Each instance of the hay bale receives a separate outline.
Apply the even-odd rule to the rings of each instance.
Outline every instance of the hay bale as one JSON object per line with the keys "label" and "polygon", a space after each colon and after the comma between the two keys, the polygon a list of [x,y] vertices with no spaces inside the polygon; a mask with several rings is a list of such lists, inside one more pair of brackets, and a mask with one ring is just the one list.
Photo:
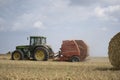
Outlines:
{"label": "hay bale", "polygon": [[109,60],[114,67],[119,68],[120,68],[120,32],[118,33],[113,37],[109,43],[108,51],[109,59]]}

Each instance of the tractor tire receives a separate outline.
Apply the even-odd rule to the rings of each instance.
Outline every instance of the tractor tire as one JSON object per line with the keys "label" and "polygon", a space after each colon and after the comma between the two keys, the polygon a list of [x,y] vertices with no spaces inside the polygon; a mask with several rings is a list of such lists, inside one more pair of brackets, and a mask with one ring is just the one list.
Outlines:
{"label": "tractor tire", "polygon": [[79,62],[80,60],[81,59],[77,56],[73,56],[70,60],[72,62]]}
{"label": "tractor tire", "polygon": [[39,47],[34,50],[33,59],[37,61],[47,61],[48,59],[48,55],[49,57],[48,53],[47,49],[46,49],[42,47]]}
{"label": "tractor tire", "polygon": [[11,59],[14,60],[21,60],[25,57],[23,57],[23,52],[19,50],[15,50],[12,54]]}

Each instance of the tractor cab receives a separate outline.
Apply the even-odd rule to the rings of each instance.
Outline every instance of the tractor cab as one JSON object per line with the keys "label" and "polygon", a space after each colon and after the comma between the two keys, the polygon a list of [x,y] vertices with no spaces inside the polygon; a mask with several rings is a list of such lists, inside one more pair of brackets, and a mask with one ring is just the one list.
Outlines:
{"label": "tractor cab", "polygon": [[40,36],[31,36],[30,39],[30,46],[41,45],[45,45],[46,43],[46,37]]}

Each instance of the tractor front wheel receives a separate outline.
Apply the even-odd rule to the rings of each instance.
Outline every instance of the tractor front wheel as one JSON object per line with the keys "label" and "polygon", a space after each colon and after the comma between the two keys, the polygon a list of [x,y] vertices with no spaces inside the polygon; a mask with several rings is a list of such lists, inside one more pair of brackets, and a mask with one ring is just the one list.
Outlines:
{"label": "tractor front wheel", "polygon": [[21,51],[17,50],[13,52],[12,55],[12,60],[22,60],[23,58],[23,53]]}
{"label": "tractor front wheel", "polygon": [[35,49],[34,53],[33,58],[38,61],[44,61],[48,60],[48,53],[46,49],[41,47],[39,47]]}

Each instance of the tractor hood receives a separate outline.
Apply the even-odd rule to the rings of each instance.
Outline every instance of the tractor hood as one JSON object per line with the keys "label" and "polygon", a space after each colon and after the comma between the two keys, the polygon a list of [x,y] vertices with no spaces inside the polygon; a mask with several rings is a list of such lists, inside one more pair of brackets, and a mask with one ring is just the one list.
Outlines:
{"label": "tractor hood", "polygon": [[29,47],[29,45],[23,45],[19,46],[16,46],[16,49],[28,49]]}

